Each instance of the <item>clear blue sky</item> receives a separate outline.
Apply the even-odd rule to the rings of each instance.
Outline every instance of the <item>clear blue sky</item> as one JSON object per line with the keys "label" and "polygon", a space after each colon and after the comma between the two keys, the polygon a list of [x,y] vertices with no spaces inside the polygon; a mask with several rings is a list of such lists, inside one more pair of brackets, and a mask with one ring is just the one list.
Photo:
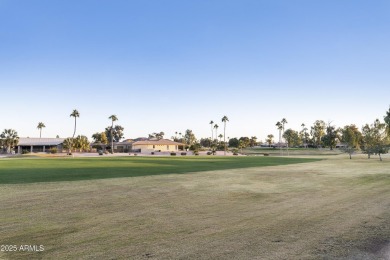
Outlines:
{"label": "clear blue sky", "polygon": [[390,103],[390,1],[384,0],[369,1],[351,0],[279,0],[178,0],[122,1],[76,0],[0,0],[0,86],[1,104],[0,129],[11,128],[18,130],[20,136],[38,136],[37,123],[43,122],[47,125],[43,132],[44,137],[67,137],[73,134],[73,119],[68,116],[74,108],[82,114],[78,120],[77,134],[91,135],[109,125],[109,115],[116,114],[119,118],[118,124],[125,126],[125,138],[132,138],[163,130],[168,137],[191,128],[198,138],[210,136],[210,120],[218,121],[222,129],[221,117],[226,114],[229,118],[227,137],[256,136],[263,140],[268,133],[277,134],[275,123],[284,117],[288,120],[287,128],[300,129],[301,122],[311,126],[316,119],[329,120],[338,126],[354,123],[360,126],[383,117]]}

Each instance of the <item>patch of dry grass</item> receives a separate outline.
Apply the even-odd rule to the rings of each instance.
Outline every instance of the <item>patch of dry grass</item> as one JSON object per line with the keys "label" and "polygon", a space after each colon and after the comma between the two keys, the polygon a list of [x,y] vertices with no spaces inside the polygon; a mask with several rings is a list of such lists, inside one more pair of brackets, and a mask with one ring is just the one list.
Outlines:
{"label": "patch of dry grass", "polygon": [[323,259],[342,258],[346,259],[385,258],[390,235],[390,161],[368,160],[359,156],[350,161],[343,155],[312,163],[256,168],[236,169],[180,175],[162,175],[141,177],[69,182],[2,185],[0,192],[1,213],[0,218],[0,244],[36,244],[45,246],[45,251],[38,253],[24,252],[0,253],[0,258],[99,259],[295,259]]}

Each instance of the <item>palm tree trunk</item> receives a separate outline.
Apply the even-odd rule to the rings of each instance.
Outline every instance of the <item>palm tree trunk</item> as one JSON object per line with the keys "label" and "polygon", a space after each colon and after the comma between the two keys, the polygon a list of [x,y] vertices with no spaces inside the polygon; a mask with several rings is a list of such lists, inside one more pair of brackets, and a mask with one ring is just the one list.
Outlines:
{"label": "palm tree trunk", "polygon": [[211,145],[213,141],[213,127],[211,124],[211,134],[210,147],[211,149]]}
{"label": "palm tree trunk", "polygon": [[41,137],[41,133],[42,129],[40,129],[40,139]]}
{"label": "palm tree trunk", "polygon": [[74,131],[71,143],[70,152],[71,154],[72,152],[72,150],[74,142],[74,138],[76,130],[77,123],[76,122],[76,116],[75,118]]}
{"label": "palm tree trunk", "polygon": [[75,116],[75,120],[74,131],[72,139],[73,138],[74,138],[76,130],[76,118]]}
{"label": "palm tree trunk", "polygon": [[115,153],[114,152],[113,145],[113,122],[112,120],[111,134],[111,154]]}
{"label": "palm tree trunk", "polygon": [[226,129],[226,122],[224,122],[224,154],[226,157],[226,142],[225,138],[226,134],[225,135]]}

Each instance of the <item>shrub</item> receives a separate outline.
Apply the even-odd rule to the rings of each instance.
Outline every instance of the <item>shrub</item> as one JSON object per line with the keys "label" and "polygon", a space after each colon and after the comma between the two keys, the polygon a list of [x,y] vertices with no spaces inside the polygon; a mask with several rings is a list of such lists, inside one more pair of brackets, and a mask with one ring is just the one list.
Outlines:
{"label": "shrub", "polygon": [[155,153],[156,152],[151,152],[151,155],[154,155]]}
{"label": "shrub", "polygon": [[51,147],[53,148],[50,148],[49,152],[52,154],[56,154],[58,151],[59,150],[55,147]]}
{"label": "shrub", "polygon": [[194,152],[195,157],[196,156],[199,156],[199,152]]}
{"label": "shrub", "polygon": [[187,154],[185,152],[181,152],[182,157],[183,156]]}
{"label": "shrub", "polygon": [[169,154],[172,156],[176,156],[176,153],[172,152]]}
{"label": "shrub", "polygon": [[22,154],[26,154],[31,153],[27,150],[22,150]]}
{"label": "shrub", "polygon": [[237,156],[239,154],[236,152],[234,152],[233,155]]}
{"label": "shrub", "polygon": [[208,150],[207,155],[211,155],[213,153],[209,151]]}

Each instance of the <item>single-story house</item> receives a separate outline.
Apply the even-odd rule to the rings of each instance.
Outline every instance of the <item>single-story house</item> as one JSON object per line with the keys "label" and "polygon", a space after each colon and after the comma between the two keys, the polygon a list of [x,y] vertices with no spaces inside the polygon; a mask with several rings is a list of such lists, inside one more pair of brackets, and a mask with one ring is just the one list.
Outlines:
{"label": "single-story house", "polygon": [[137,150],[141,152],[141,153],[154,152],[175,152],[179,151],[179,148],[183,149],[183,143],[180,143],[165,139],[160,139],[162,140],[154,140],[138,141],[133,143],[132,145],[132,149],[133,151]]}
{"label": "single-story house", "polygon": [[17,153],[21,154],[23,152],[21,151],[34,152],[46,152],[50,150],[52,148],[57,148],[58,152],[62,152],[63,148],[63,143],[65,139],[66,138],[30,138],[26,137],[28,138],[19,138],[19,141],[17,147]]}
{"label": "single-story house", "polygon": [[121,153],[125,152],[129,152],[133,150],[132,146],[134,143],[135,142],[130,139],[129,139],[122,142],[114,142],[114,151],[117,152]]}

